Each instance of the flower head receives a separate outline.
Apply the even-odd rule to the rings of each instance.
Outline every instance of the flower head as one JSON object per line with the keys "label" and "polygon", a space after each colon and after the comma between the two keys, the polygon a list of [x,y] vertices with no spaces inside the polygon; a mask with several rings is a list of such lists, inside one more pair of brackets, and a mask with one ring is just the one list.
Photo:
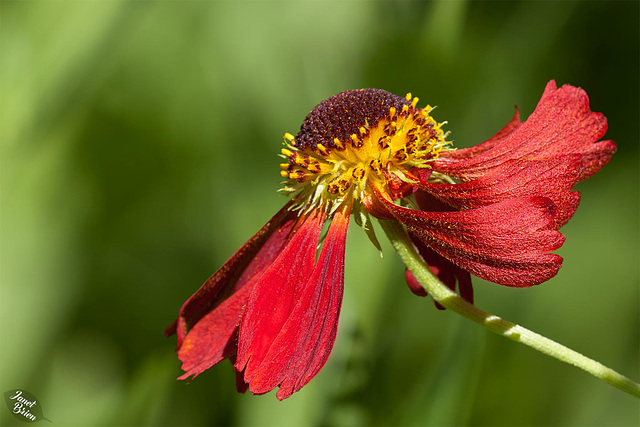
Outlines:
{"label": "flower head", "polygon": [[446,141],[441,126],[429,114],[432,110],[431,106],[421,109],[417,108],[418,98],[412,98],[410,94],[403,98],[378,89],[362,89],[343,92],[322,102],[306,117],[297,136],[286,134],[287,148],[282,149],[282,154],[289,162],[281,164],[282,176],[290,180],[284,191],[294,192],[297,203],[306,209],[340,204],[351,198],[362,201],[366,206],[370,206],[374,187],[395,194],[403,184],[416,182],[408,176],[409,169],[418,168],[427,168],[450,143]]}
{"label": "flower head", "polygon": [[[441,281],[472,302],[471,274],[502,285],[522,287],[540,284],[557,274],[563,259],[552,252],[563,244],[564,236],[557,230],[571,218],[579,203],[579,193],[572,191],[574,184],[592,175],[610,160],[617,146],[611,141],[598,141],[606,131],[606,118],[590,111],[585,92],[569,85],[559,89],[550,81],[537,107],[526,122],[521,122],[518,114],[490,140],[472,148],[453,150],[440,124],[431,117],[432,107],[417,108],[418,98],[400,97],[378,89],[347,90],[324,101],[309,113],[296,136],[286,133],[281,174],[286,180],[283,191],[292,195],[290,201],[183,304],[177,320],[167,330],[167,335],[178,334],[177,352],[185,372],[181,379],[195,376],[228,357],[238,373],[238,390],[262,394],[279,387],[277,398],[286,398],[309,382],[326,362],[335,340],[344,284],[344,259],[346,235],[351,213],[379,248],[369,217],[398,221],[406,228],[425,262]],[[427,295],[408,270],[405,277],[414,294]],[[317,257],[323,224],[331,222]]]}

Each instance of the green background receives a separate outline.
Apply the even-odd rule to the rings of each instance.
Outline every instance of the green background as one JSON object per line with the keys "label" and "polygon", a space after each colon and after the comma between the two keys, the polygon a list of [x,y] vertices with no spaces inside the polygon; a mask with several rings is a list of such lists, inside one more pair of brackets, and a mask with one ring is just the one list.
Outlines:
{"label": "green background", "polygon": [[[264,396],[236,395],[234,375],[226,360],[188,384],[174,379],[181,373],[174,351],[175,341],[162,335],[185,299],[283,205],[277,156],[284,132],[296,133],[307,112],[323,99],[348,88],[377,87],[402,95],[409,92],[437,108],[432,115],[447,126],[457,147],[474,145],[488,138],[509,120],[517,103],[525,119],[534,108],[548,80],[580,86],[589,94],[592,108],[608,116],[608,137],[618,142],[618,153],[602,172],[577,187],[583,194],[581,207],[563,231],[568,240],[559,251],[566,261],[557,277],[533,289],[511,289],[474,279],[477,305],[586,354],[636,380],[640,379],[638,154],[639,82],[639,2],[325,2],[243,1],[130,2],[114,1],[1,1],[1,293],[0,392],[21,387],[37,396],[46,416],[56,425],[608,425],[639,425],[639,401],[581,371],[484,330],[450,312],[437,311],[430,300],[412,296],[404,283],[402,266],[387,243],[383,260],[355,224],[348,236],[345,296],[337,342],[327,365],[306,388],[282,403],[271,393]],[[19,424],[2,404],[1,424]]]}

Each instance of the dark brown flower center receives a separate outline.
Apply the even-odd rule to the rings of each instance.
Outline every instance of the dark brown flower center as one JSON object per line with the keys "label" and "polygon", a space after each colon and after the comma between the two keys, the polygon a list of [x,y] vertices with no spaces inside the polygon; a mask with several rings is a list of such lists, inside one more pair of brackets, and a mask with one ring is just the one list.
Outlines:
{"label": "dark brown flower center", "polygon": [[295,137],[297,147],[301,149],[310,148],[314,150],[319,142],[326,148],[334,148],[334,138],[344,141],[348,141],[352,134],[359,134],[360,127],[375,128],[380,120],[388,119],[390,107],[395,107],[396,111],[401,111],[404,105],[411,105],[411,101],[383,90],[377,89],[360,89],[346,91],[333,96],[322,102],[313,109],[302,123],[300,131]]}

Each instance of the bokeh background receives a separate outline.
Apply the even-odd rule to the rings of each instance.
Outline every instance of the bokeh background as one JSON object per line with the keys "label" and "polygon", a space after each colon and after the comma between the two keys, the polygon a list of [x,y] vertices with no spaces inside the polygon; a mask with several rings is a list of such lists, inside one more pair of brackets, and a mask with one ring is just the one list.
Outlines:
{"label": "bokeh background", "polygon": [[[478,306],[572,347],[638,381],[639,357],[639,2],[561,2],[169,1],[1,1],[1,293],[0,392],[21,387],[36,395],[52,425],[334,425],[607,425],[639,425],[639,401],[583,372],[484,330],[450,312],[437,311],[430,300],[413,296],[404,284],[402,266],[387,243],[383,260],[355,225],[348,237],[345,297],[337,342],[327,365],[307,387],[282,403],[272,393],[262,396],[236,395],[233,372],[226,360],[189,384],[174,380],[180,373],[173,340],[162,335],[184,300],[282,205],[277,154],[285,131],[295,134],[307,112],[323,99],[348,88],[377,87],[402,95],[410,91],[437,108],[435,118],[446,121],[456,146],[472,146],[491,136],[511,118],[516,103],[527,118],[551,78],[587,89],[593,110],[605,113],[619,152],[600,174],[578,186],[584,199],[573,220],[563,230],[568,240],[559,251],[566,263],[556,278],[533,289],[510,289],[474,279]],[[19,424],[2,404],[2,425]]]}

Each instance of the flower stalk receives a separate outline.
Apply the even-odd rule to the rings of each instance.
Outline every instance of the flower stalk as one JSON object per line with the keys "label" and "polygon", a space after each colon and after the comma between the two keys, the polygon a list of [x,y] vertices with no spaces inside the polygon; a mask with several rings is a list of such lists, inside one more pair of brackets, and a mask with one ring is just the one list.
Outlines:
{"label": "flower stalk", "polygon": [[401,224],[395,220],[378,220],[394,248],[406,266],[429,294],[440,304],[491,331],[512,340],[528,346],[542,353],[577,367],[631,395],[640,398],[640,385],[606,366],[558,343],[516,324],[505,320],[498,316],[483,311],[466,301],[445,285],[433,274],[421,257]]}

